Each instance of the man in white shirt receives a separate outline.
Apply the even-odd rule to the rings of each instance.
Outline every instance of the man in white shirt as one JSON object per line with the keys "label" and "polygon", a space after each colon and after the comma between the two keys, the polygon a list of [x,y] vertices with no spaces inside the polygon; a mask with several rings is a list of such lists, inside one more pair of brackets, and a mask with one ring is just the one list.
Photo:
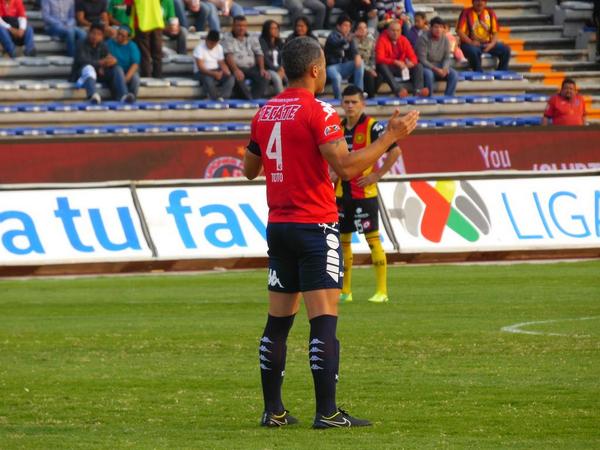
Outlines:
{"label": "man in white shirt", "polygon": [[194,50],[193,54],[195,61],[194,72],[209,98],[213,100],[221,100],[230,98],[235,81],[224,59],[224,54],[223,49],[219,42],[220,37],[219,32],[215,30],[210,30],[205,41],[199,44]]}

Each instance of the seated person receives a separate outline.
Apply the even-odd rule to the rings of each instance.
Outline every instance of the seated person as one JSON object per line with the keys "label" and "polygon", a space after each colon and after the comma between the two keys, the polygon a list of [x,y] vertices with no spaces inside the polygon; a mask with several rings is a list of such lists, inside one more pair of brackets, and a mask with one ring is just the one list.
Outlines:
{"label": "seated person", "polygon": [[101,104],[101,97],[96,91],[96,80],[108,85],[111,91],[113,99],[129,103],[135,102],[135,97],[127,91],[127,87],[123,70],[118,64],[116,58],[109,53],[107,45],[104,41],[104,26],[100,24],[92,24],[87,38],[79,43],[74,59],[71,74],[71,80],[76,81],[77,87],[85,87],[88,100],[93,104]]}
{"label": "seated person", "polygon": [[415,51],[418,38],[425,32],[428,30],[428,24],[425,12],[416,12],[414,16],[414,25],[410,29],[406,35],[406,36]]}
{"label": "seated person", "polygon": [[493,10],[486,6],[486,0],[472,0],[472,7],[464,9],[461,13],[457,22],[456,31],[460,39],[461,44],[461,48],[473,71],[482,72],[481,57],[483,53],[488,53],[499,58],[498,70],[507,71],[511,53],[510,48],[498,40],[498,35],[499,27],[497,17]]}
{"label": "seated person", "polygon": [[86,38],[86,33],[82,30],[76,27],[75,17],[74,0],[44,0],[41,5],[42,14],[45,30],[49,36],[63,40],[66,44],[68,56],[73,57],[75,53],[76,46],[78,42]]}
{"label": "seated person", "polygon": [[318,42],[318,38],[313,34],[312,29],[310,22],[306,16],[300,16],[294,20],[294,25],[293,31],[286,39],[286,43],[295,37],[306,36],[310,37],[314,39]]}
{"label": "seated person", "polygon": [[128,92],[133,95],[133,102],[137,98],[140,82],[139,69],[141,58],[140,52],[135,42],[130,39],[130,28],[126,25],[121,25],[116,32],[116,38],[107,40],[107,46],[110,54],[116,58],[118,65],[122,68],[127,86]]}
{"label": "seated person", "polygon": [[365,92],[369,98],[373,98],[375,95],[380,82],[376,69],[375,58],[375,39],[369,30],[367,22],[363,19],[360,19],[356,25],[353,40],[358,52],[362,59],[364,64],[364,72],[363,81]]}
{"label": "seated person", "polygon": [[275,96],[284,90],[285,73],[282,66],[282,56],[283,42],[279,36],[280,30],[279,24],[273,20],[268,20],[264,22],[261,35],[259,40],[264,56],[265,67],[270,74]]}
{"label": "seated person", "polygon": [[[283,5],[289,12],[290,22],[295,23],[297,19],[303,15],[303,9],[308,9],[312,12],[314,19],[312,23],[314,29],[324,29],[328,28],[325,22],[326,21],[328,6],[325,0],[283,0]],[[329,1],[333,4],[333,0]]]}
{"label": "seated person", "polygon": [[33,28],[28,23],[26,16],[26,12],[22,0],[13,0],[9,1],[0,1],[0,43],[7,54],[12,58],[16,58],[16,46],[24,46],[24,56],[35,56],[37,52],[35,46]]}
{"label": "seated person", "polygon": [[[263,98],[271,75],[266,70],[264,64],[264,56],[258,40],[255,36],[250,36],[247,32],[248,24],[245,16],[236,16],[233,21],[232,32],[226,34],[223,40],[223,47],[225,55],[225,60],[236,81],[236,87],[240,96],[245,99],[252,99]],[[251,91],[245,81],[250,79],[251,85]]]}
{"label": "seated person", "polygon": [[223,48],[219,43],[220,37],[219,32],[215,30],[209,31],[205,41],[200,43],[194,50],[193,54],[195,61],[194,68],[194,72],[205,92],[211,100],[221,100],[230,98],[235,82],[233,75],[225,62]]}
{"label": "seated person", "polygon": [[380,34],[376,44],[376,56],[377,72],[390,87],[395,96],[401,97],[405,97],[409,94],[407,90],[401,86],[396,77],[402,78],[403,81],[411,81],[414,95],[424,96],[428,96],[429,92],[428,88],[423,87],[423,66],[419,63],[416,55],[409,42],[405,37],[401,35],[401,26],[398,21],[391,22],[386,30]]}
{"label": "seated person", "polygon": [[446,89],[444,95],[449,96],[454,96],[458,80],[458,75],[456,71],[450,67],[450,44],[444,32],[444,23],[441,18],[436,17],[431,20],[431,28],[418,38],[416,51],[419,62],[423,67],[424,85],[428,89],[430,96],[433,92],[434,84],[434,80],[447,80]]}
{"label": "seated person", "polygon": [[194,25],[190,27],[190,32],[204,31],[208,22],[208,29],[220,31],[221,29],[219,15],[217,7],[212,3],[211,3],[206,0],[184,0],[186,8],[190,11],[192,16],[194,19]]}
{"label": "seated person", "polygon": [[354,83],[359,89],[363,90],[363,85],[364,65],[361,57],[358,52],[352,37],[351,31],[352,23],[350,19],[347,15],[341,15],[336,22],[336,30],[332,31],[327,38],[324,50],[327,65],[326,70],[327,77],[331,82],[334,96],[337,100],[341,98],[341,85],[342,79],[347,79],[352,77]]}
{"label": "seated person", "polygon": [[552,125],[573,126],[578,126],[585,125],[586,115],[586,108],[584,99],[577,91],[576,84],[574,80],[570,78],[565,78],[562,83],[560,92],[554,95],[550,98],[546,107],[542,121],[542,125],[548,125],[550,122]]}
{"label": "seated person", "polygon": [[163,18],[165,25],[165,27],[162,34],[172,40],[176,40],[176,52],[179,54],[187,54],[187,30],[181,27],[180,23],[175,11],[174,0],[161,0],[161,5],[163,13]]}
{"label": "seated person", "polygon": [[106,0],[75,0],[76,21],[78,26],[88,31],[92,24],[101,24],[105,33],[110,34],[109,20]]}

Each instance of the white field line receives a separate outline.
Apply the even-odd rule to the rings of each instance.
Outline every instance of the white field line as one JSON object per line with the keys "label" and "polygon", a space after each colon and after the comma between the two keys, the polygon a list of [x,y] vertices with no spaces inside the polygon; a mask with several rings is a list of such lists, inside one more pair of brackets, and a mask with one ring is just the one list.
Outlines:
{"label": "white field line", "polygon": [[579,338],[590,337],[590,335],[574,335],[558,333],[545,332],[525,330],[521,328],[532,325],[554,323],[568,321],[574,321],[591,320],[600,318],[600,316],[591,316],[589,317],[572,318],[562,319],[547,320],[541,321],[536,321],[524,322],[502,327],[500,331],[519,334],[537,335],[546,336],[553,336],[574,337]]}

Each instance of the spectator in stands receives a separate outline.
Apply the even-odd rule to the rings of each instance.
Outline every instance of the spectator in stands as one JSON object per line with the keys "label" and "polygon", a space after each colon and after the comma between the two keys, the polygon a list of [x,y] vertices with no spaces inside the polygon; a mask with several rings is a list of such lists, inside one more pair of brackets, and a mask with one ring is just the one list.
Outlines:
{"label": "spectator in stands", "polygon": [[416,12],[414,16],[414,25],[410,29],[406,35],[414,50],[416,50],[416,45],[419,37],[429,29],[428,24],[425,12]]}
{"label": "spectator in stands", "polygon": [[600,63],[600,0],[594,0],[594,5],[592,15],[592,21],[596,28],[596,61]]}
{"label": "spectator in stands", "polygon": [[[236,16],[233,20],[232,32],[227,34],[223,40],[223,47],[225,55],[225,60],[236,80],[236,86],[241,96],[246,99],[263,98],[270,77],[269,73],[265,70],[264,61],[264,56],[260,45],[256,37],[248,35],[247,30],[248,24],[245,16]],[[251,81],[251,91],[246,83],[246,79]]]}
{"label": "spectator in stands", "polygon": [[187,54],[187,30],[181,27],[179,20],[175,12],[174,0],[161,0],[161,5],[163,13],[163,19],[165,23],[165,27],[162,34],[172,40],[176,40],[176,52],[179,54]]}
{"label": "spectator in stands", "polygon": [[369,32],[367,21],[364,19],[360,19],[356,24],[353,39],[359,55],[361,56],[364,66],[363,83],[365,92],[369,98],[373,98],[376,94],[379,83],[379,78],[376,70],[375,57],[375,39],[370,31]]}
{"label": "spectator in stands", "polygon": [[444,80],[447,82],[444,96],[454,96],[458,80],[458,75],[456,71],[450,67],[450,45],[444,33],[444,23],[441,18],[436,17],[431,20],[431,28],[420,36],[416,45],[416,51],[419,62],[423,67],[424,85],[428,89],[430,96],[433,92],[434,84],[434,80]]}
{"label": "spectator in stands", "polygon": [[394,0],[374,0],[378,18],[378,28],[380,32],[386,30],[390,23],[395,21],[399,23],[401,27],[402,35],[406,36],[410,28],[409,23],[409,18],[405,11],[403,2]]}
{"label": "spectator in stands", "polygon": [[401,35],[401,24],[397,21],[390,23],[387,29],[381,33],[377,41],[375,50],[376,58],[377,72],[390,87],[395,96],[402,97],[406,97],[408,93],[407,89],[403,88],[395,78],[398,77],[405,81],[411,81],[414,94],[425,97],[430,95],[428,88],[423,87],[423,69],[422,65],[418,63],[417,57],[410,43],[405,37]]}
{"label": "spectator in stands", "polygon": [[[294,24],[296,21],[303,13],[304,8],[308,9],[313,13],[314,19],[312,23],[313,28],[318,29],[326,28],[325,20],[327,15],[327,5],[326,0],[283,0],[283,5],[289,11],[290,19]],[[332,5],[334,0],[329,0]]]}
{"label": "spectator in stands", "polygon": [[77,82],[77,87],[85,87],[88,100],[93,104],[99,104],[101,100],[100,96],[96,91],[96,80],[108,85],[114,99],[129,103],[135,102],[135,97],[128,92],[123,69],[118,65],[117,60],[109,51],[107,45],[103,40],[104,36],[104,25],[95,23],[90,26],[90,30],[87,38],[79,43],[73,63],[71,76],[71,80]]}
{"label": "spectator in stands", "polygon": [[549,100],[542,119],[542,124],[547,126],[550,122],[552,125],[577,126],[585,125],[586,115],[586,108],[584,99],[577,91],[576,84],[574,80],[570,78],[565,78],[562,83],[560,92],[552,96]]}
{"label": "spectator in stands", "polygon": [[211,3],[206,0],[184,0],[185,5],[195,19],[195,25],[189,28],[191,32],[200,31],[204,31],[208,22],[208,29],[220,31],[221,29],[219,15],[217,7],[212,3]]}
{"label": "spectator in stands", "polygon": [[141,57],[140,52],[135,42],[130,40],[130,28],[126,25],[120,25],[116,33],[116,38],[107,40],[107,46],[110,54],[116,58],[118,64],[123,71],[126,85],[129,92],[133,97],[132,102],[137,98],[140,83],[139,68]]}
{"label": "spectator in stands", "polygon": [[130,25],[130,17],[128,9],[125,0],[109,0],[107,10],[109,24],[112,26]]}
{"label": "spectator in stands", "polygon": [[460,64],[467,64],[468,60],[465,58],[464,54],[461,49],[457,39],[455,35],[451,32],[448,24],[444,22],[444,31],[445,35],[449,42],[450,46],[450,50],[453,55],[455,60]]}
{"label": "spectator in stands", "polygon": [[195,61],[194,68],[194,72],[205,92],[212,100],[221,100],[230,98],[235,82],[234,78],[224,59],[224,54],[223,47],[219,44],[220,36],[218,31],[210,29],[205,42],[201,42],[194,50],[193,54]]}
{"label": "spectator in stands", "polygon": [[82,30],[76,27],[75,16],[75,7],[74,0],[44,0],[41,5],[42,11],[42,16],[47,34],[65,41],[67,49],[67,55],[73,57],[75,53],[77,42],[86,39],[86,33]]}
{"label": "spectator in stands", "polygon": [[102,24],[106,33],[108,32],[109,20],[106,0],[75,0],[76,21],[78,26],[88,31],[89,31],[92,24]]}
{"label": "spectator in stands", "polygon": [[283,91],[285,78],[285,73],[282,66],[282,54],[283,42],[279,35],[280,33],[280,26],[275,20],[268,20],[263,23],[261,35],[259,40],[264,57],[264,61],[265,67],[269,72],[275,95]]}
{"label": "spectator in stands", "polygon": [[498,70],[507,71],[511,52],[509,47],[498,41],[499,24],[495,12],[487,6],[486,0],[472,0],[472,7],[464,9],[461,13],[458,20],[456,30],[461,42],[461,48],[473,71],[482,72],[481,57],[483,53],[488,53],[499,58]]}
{"label": "spectator in stands", "polygon": [[292,33],[287,37],[286,42],[294,38],[302,36],[306,36],[310,37],[314,39],[318,42],[318,38],[314,35],[311,27],[310,22],[306,16],[301,16],[296,18],[294,22],[294,28]]}
{"label": "spectator in stands", "polygon": [[162,31],[165,27],[160,0],[126,0],[126,4],[131,7],[131,14],[135,29],[134,33],[135,41],[139,48],[141,55],[140,73],[142,77],[147,77],[162,78]]}
{"label": "spectator in stands", "polygon": [[7,54],[12,58],[16,58],[16,46],[24,46],[24,56],[35,56],[36,52],[33,28],[28,23],[24,6],[22,0],[0,0],[0,43]]}
{"label": "spectator in stands", "polygon": [[374,30],[377,26],[377,10],[373,0],[351,0],[345,12],[346,12],[355,24],[361,21],[365,21],[368,28]]}
{"label": "spectator in stands", "polygon": [[244,15],[244,9],[240,5],[236,3],[232,0],[208,0],[208,2],[214,4],[220,13],[224,16],[229,16],[233,17],[240,16]]}
{"label": "spectator in stands", "polygon": [[351,31],[352,25],[351,19],[346,15],[340,15],[336,22],[336,30],[332,31],[327,38],[324,50],[327,65],[326,69],[327,79],[331,81],[334,96],[337,100],[341,98],[341,85],[342,79],[347,79],[352,78],[353,82],[359,89],[363,90],[363,84],[364,66],[363,61],[355,45]]}

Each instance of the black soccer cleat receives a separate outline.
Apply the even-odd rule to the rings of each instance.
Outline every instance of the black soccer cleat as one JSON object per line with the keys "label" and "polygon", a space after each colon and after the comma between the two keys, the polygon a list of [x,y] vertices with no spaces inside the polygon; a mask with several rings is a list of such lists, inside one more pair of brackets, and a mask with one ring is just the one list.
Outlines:
{"label": "black soccer cleat", "polygon": [[295,417],[291,416],[286,409],[282,414],[278,415],[268,411],[264,411],[260,424],[261,426],[270,427],[279,427],[296,424],[298,421]]}
{"label": "black soccer cleat", "polygon": [[370,421],[363,419],[356,418],[351,416],[345,411],[340,408],[336,413],[328,417],[322,415],[317,412],[312,428],[316,429],[337,428],[360,427],[369,426],[373,425]]}

